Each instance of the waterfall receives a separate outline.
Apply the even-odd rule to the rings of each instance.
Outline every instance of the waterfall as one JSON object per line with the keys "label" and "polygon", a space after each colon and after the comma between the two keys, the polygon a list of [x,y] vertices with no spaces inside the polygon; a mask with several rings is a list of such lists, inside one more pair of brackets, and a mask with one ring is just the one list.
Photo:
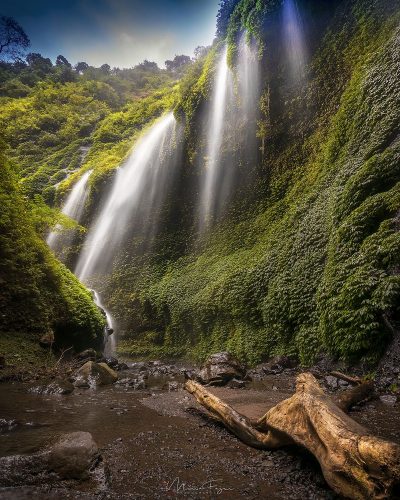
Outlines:
{"label": "waterfall", "polygon": [[91,290],[93,294],[93,298],[96,305],[102,310],[103,310],[106,317],[106,323],[104,339],[104,355],[112,356],[115,352],[116,344],[116,337],[114,334],[114,324],[113,319],[110,314],[105,308],[98,293],[94,290]]}
{"label": "waterfall", "polygon": [[[212,222],[222,214],[234,187],[240,180],[238,173],[239,164],[254,166],[254,161],[257,155],[257,140],[256,136],[258,112],[258,106],[260,95],[260,74],[258,48],[255,42],[247,40],[247,36],[244,32],[239,40],[237,59],[233,74],[228,65],[227,58],[227,47],[224,48],[218,60],[213,89],[208,111],[204,125],[207,131],[205,135],[206,144],[205,171],[204,179],[201,187],[199,217],[199,232],[200,236],[209,228]],[[223,144],[229,144],[229,148],[235,154],[229,158],[223,158]],[[246,173],[250,168],[245,167]]]}
{"label": "waterfall", "polygon": [[[90,170],[85,173],[76,183],[71,190],[64,204],[61,209],[62,213],[78,222],[80,222],[88,194],[88,181],[92,171]],[[60,251],[62,247],[68,246],[74,234],[66,235],[59,232],[61,228],[58,224],[55,231],[50,232],[46,240],[49,247],[55,252]]]}
{"label": "waterfall", "polygon": [[227,47],[225,46],[218,62],[214,83],[214,87],[209,115],[207,122],[208,131],[206,139],[207,144],[206,157],[206,171],[203,185],[201,190],[200,209],[200,232],[204,231],[210,223],[210,219],[216,215],[218,202],[218,183],[220,175],[219,168],[219,163],[223,141],[228,96],[232,86],[232,78],[227,59]]}
{"label": "waterfall", "polygon": [[[85,173],[73,187],[61,209],[62,213],[79,222],[82,216],[88,194],[88,181],[92,170]],[[115,336],[112,335],[113,329],[113,321],[110,315],[103,305],[98,293],[94,290],[92,290],[94,301],[98,307],[104,311],[106,318],[104,353],[110,355],[114,353],[115,349]],[[54,252],[58,252],[67,247],[72,241],[73,235],[68,236],[53,230],[48,236],[46,240],[47,244]]]}
{"label": "waterfall", "polygon": [[140,215],[140,219],[147,220],[153,216],[154,208],[160,201],[160,192],[165,186],[168,172],[164,168],[165,159],[173,148],[173,143],[176,132],[177,125],[172,112],[159,119],[136,143],[126,163],[117,170],[111,190],[97,218],[90,228],[76,266],[75,273],[81,281],[85,282],[93,273],[100,274],[108,271],[124,237],[127,228],[133,217]]}
{"label": "waterfall", "polygon": [[284,0],[282,16],[283,30],[283,37],[286,53],[288,60],[291,80],[295,82],[301,81],[304,76],[304,71],[307,58],[307,52],[305,40],[303,23],[296,0]]}
{"label": "waterfall", "polygon": [[236,86],[238,105],[236,109],[236,114],[233,119],[235,124],[232,129],[236,131],[235,141],[232,145],[232,150],[236,144],[240,146],[240,151],[237,157],[236,168],[239,161],[242,167],[241,171],[234,171],[235,179],[242,184],[249,182],[251,174],[257,162],[258,151],[257,126],[257,121],[259,117],[259,101],[261,93],[259,49],[258,44],[255,40],[248,37],[245,31],[241,37],[238,46],[238,54],[236,66]]}

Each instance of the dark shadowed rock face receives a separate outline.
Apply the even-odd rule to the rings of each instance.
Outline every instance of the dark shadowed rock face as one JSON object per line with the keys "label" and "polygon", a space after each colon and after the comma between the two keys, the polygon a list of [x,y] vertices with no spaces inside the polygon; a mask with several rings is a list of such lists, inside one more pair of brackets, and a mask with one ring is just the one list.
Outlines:
{"label": "dark shadowed rock face", "polygon": [[48,470],[54,471],[61,477],[67,479],[79,479],[87,477],[88,472],[97,461],[99,457],[99,453],[98,448],[90,433],[86,432],[74,432],[64,436],[52,447],[48,456]]}
{"label": "dark shadowed rock face", "polygon": [[245,369],[238,359],[228,352],[222,352],[211,355],[200,369],[199,377],[203,383],[215,385],[224,385],[234,378],[239,380],[243,378],[245,374]]}

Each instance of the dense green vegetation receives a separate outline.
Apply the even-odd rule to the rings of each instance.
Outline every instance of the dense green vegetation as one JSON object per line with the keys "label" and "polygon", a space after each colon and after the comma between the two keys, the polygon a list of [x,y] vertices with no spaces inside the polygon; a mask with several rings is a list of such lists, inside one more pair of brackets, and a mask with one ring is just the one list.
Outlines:
{"label": "dense green vegetation", "polygon": [[[162,266],[150,260],[147,266],[141,261],[127,281],[134,287],[124,285],[127,269],[116,271],[109,290],[114,304],[124,302],[124,294],[118,292],[118,288],[131,290],[130,311],[135,340],[121,341],[121,352],[143,353],[155,351],[170,354],[190,354],[201,359],[211,352],[227,348],[252,364],[272,354],[285,353],[298,354],[303,363],[310,363],[321,350],[342,358],[366,358],[373,362],[381,356],[399,318],[400,279],[398,275],[400,238],[398,230],[399,192],[399,85],[398,32],[399,10],[388,2],[356,2],[339,10],[322,42],[317,46],[307,81],[293,91],[287,88],[281,99],[291,103],[290,112],[278,103],[264,116],[265,126],[259,129],[268,145],[254,184],[259,192],[259,201],[243,213],[234,213],[215,228],[201,252],[195,251]],[[228,40],[252,21],[259,31],[269,10],[257,2],[238,2],[228,29]],[[207,69],[205,64],[195,81],[186,91],[181,105],[191,122],[196,122],[196,104],[200,109]],[[285,74],[285,68],[269,80],[272,100]],[[267,59],[274,40],[263,33]],[[133,320],[132,304],[136,304],[136,324]]]}
{"label": "dense green vegetation", "polygon": [[[101,346],[103,337],[104,319],[98,308],[94,305],[91,295],[65,266],[58,262],[47,247],[40,232],[44,225],[48,226],[49,221],[53,216],[52,212],[40,205],[23,197],[11,165],[4,156],[4,145],[2,142],[0,161],[0,200],[2,209],[0,219],[0,274],[1,286],[0,315],[0,330],[2,334],[2,352],[9,355],[6,345],[13,345],[12,338],[20,339],[23,334],[26,342],[36,345],[42,335],[54,336],[55,345],[60,348],[73,345],[78,350],[87,345]],[[31,346],[28,350],[35,356],[35,347]],[[7,338],[11,339],[11,344],[3,341]]]}
{"label": "dense green vegetation", "polygon": [[[0,110],[0,122],[6,141],[11,147],[9,154],[19,167],[19,173],[26,193],[30,196],[41,194],[49,204],[54,204],[55,186],[81,167],[90,145],[96,153],[110,148],[109,154],[114,168],[132,143],[132,134],[158,112],[164,105],[160,104],[176,76],[157,69],[139,66],[131,70],[121,70],[112,75],[100,69],[89,68],[81,75],[64,66],[46,66],[46,73],[40,72],[35,65],[19,69],[9,63],[0,70],[0,77],[3,81],[2,100]],[[27,79],[32,86],[24,93],[16,95],[11,86],[23,84]],[[126,139],[129,143],[128,147],[111,148]],[[62,75],[66,70],[71,77],[66,81],[60,81]],[[164,88],[159,94],[154,90]]]}
{"label": "dense green vegetation", "polygon": [[[109,275],[97,277],[96,285],[117,322],[120,336],[119,352],[136,356],[190,356],[201,360],[210,353],[226,348],[251,364],[278,353],[297,354],[303,363],[311,363],[321,351],[338,358],[377,361],[399,325],[400,283],[400,189],[400,78],[400,8],[389,0],[368,0],[324,2],[301,0],[299,4],[309,18],[317,19],[307,33],[309,57],[305,74],[295,81],[291,80],[278,23],[281,1],[225,0],[218,15],[218,40],[191,65],[166,71],[146,65],[116,73],[106,68],[83,68],[82,73],[64,65],[42,67],[7,65],[0,69],[1,95],[0,120],[20,182],[8,166],[2,188],[15,217],[26,217],[28,234],[16,237],[17,242],[36,241],[13,253],[27,263],[17,269],[31,274],[24,292],[32,304],[14,316],[18,324],[5,326],[6,331],[26,329],[32,332],[56,327],[66,338],[77,326],[61,328],[58,318],[70,310],[70,319],[94,335],[99,319],[88,296],[68,271],[51,257],[38,236],[60,219],[55,211],[48,211],[38,195],[50,206],[59,205],[67,191],[84,170],[92,169],[91,190],[83,224],[88,226],[94,219],[114,171],[128,153],[138,135],[156,118],[171,108],[185,128],[184,146],[177,178],[158,215],[161,221],[154,244],[150,249],[141,232],[129,229]],[[250,142],[245,122],[235,122],[236,133],[223,143],[222,161],[237,168],[230,208],[201,241],[197,236],[197,206],[205,147],[203,119],[223,41],[228,44],[230,66],[235,73],[238,42],[243,32],[260,47],[261,89],[257,127]],[[47,265],[55,277],[58,300],[48,308],[45,282]],[[12,275],[12,258],[4,267],[4,280],[17,294],[22,275]],[[8,222],[7,231],[22,231],[21,223]],[[79,250],[79,237],[71,249],[72,258]]]}

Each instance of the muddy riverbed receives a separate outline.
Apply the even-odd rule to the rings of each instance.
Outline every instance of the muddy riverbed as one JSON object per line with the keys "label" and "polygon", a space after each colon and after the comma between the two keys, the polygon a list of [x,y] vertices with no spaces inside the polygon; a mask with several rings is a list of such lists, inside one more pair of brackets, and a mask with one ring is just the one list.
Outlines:
{"label": "muddy riverbed", "polygon": [[[176,376],[170,377],[176,383],[168,385],[168,377],[150,379],[146,390],[138,390],[126,383],[94,389],[76,389],[71,395],[49,395],[32,392],[32,384],[14,383],[0,383],[0,417],[2,424],[0,436],[0,456],[32,454],[54,442],[60,435],[74,431],[89,431],[100,448],[102,460],[89,480],[81,481],[72,480],[47,484],[31,484],[26,486],[0,488],[0,499],[31,499],[90,498],[131,499],[184,498],[197,499],[210,498],[233,499],[324,499],[337,498],[326,484],[314,459],[299,449],[288,449],[271,452],[255,450],[244,445],[222,427],[203,418],[199,413],[193,398],[181,388],[182,379]],[[270,375],[261,381],[241,389],[211,388],[212,392],[249,417],[258,417],[278,402],[289,396],[293,391],[295,374]],[[353,418],[370,428],[373,433],[400,443],[400,409],[398,403],[391,405],[375,400],[351,413]],[[129,378],[130,371],[126,370],[119,378]]]}

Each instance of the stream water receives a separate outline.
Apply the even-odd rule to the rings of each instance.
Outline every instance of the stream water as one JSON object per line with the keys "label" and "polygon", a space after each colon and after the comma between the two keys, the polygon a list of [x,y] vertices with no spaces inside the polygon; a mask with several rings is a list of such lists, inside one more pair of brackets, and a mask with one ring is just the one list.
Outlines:
{"label": "stream water", "polygon": [[[77,389],[70,395],[39,394],[32,383],[0,383],[0,457],[21,454],[32,454],[46,447],[64,433],[86,430],[92,434],[100,449],[105,467],[105,475],[96,484],[70,481],[55,488],[42,483],[34,487],[0,489],[0,499],[11,500],[30,498],[46,499],[75,498],[134,498],[155,499],[173,498],[224,499],[257,498],[302,500],[306,498],[332,499],[336,498],[326,485],[315,462],[299,450],[277,450],[272,452],[257,450],[244,445],[223,428],[200,417],[194,409],[196,405],[192,397],[181,389],[171,391],[168,382],[182,383],[182,377],[176,372],[149,376],[146,389],[137,390],[125,383],[93,389]],[[295,378],[281,375],[266,377],[259,389],[212,388],[213,393],[250,418],[258,418],[268,409],[289,396]],[[383,437],[400,442],[400,406],[388,406],[378,402],[371,403],[351,416]],[[133,367],[119,374],[121,382],[135,376]]]}

